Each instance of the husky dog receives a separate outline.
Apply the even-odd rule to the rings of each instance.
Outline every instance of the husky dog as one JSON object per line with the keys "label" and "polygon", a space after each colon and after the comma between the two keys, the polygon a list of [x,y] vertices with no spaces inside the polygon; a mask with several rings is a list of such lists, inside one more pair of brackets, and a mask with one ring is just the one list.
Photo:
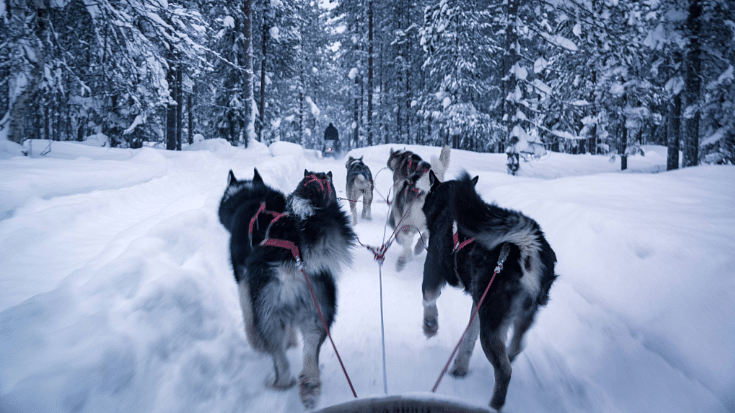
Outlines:
{"label": "husky dog", "polygon": [[[264,346],[254,327],[253,311],[248,286],[244,278],[245,264],[253,249],[264,240],[266,230],[270,222],[274,218],[273,213],[284,213],[286,209],[286,195],[266,185],[255,168],[253,180],[237,180],[231,169],[229,173],[227,187],[220,203],[219,210],[219,219],[223,226],[231,233],[230,244],[231,261],[236,281],[238,284],[246,334],[249,343],[255,350],[264,351]],[[289,347],[297,345],[295,331],[290,331]],[[259,210],[262,204],[272,214],[260,214]]]}
{"label": "husky dog", "polygon": [[414,153],[406,150],[395,151],[391,149],[387,165],[393,172],[393,184],[394,201],[391,207],[389,222],[392,228],[400,227],[396,236],[397,242],[403,246],[403,250],[397,261],[396,270],[401,271],[412,255],[411,248],[411,242],[417,232],[421,234],[414,248],[414,254],[419,255],[424,248],[423,237],[427,235],[426,220],[422,209],[426,195],[430,187],[428,171],[432,169],[437,177],[442,181],[449,164],[450,152],[449,146],[443,146],[439,158],[432,157],[430,164]]}
{"label": "husky dog", "polygon": [[357,225],[357,209],[356,205],[359,198],[362,197],[363,206],[362,213],[362,219],[372,219],[371,214],[371,205],[373,197],[373,191],[374,185],[372,175],[368,166],[362,161],[363,157],[357,158],[350,156],[345,165],[347,169],[346,195],[349,200],[351,213],[353,218],[352,223]]}
{"label": "husky dog", "polygon": [[[423,329],[427,338],[435,335],[438,330],[436,302],[445,283],[462,288],[473,297],[473,311],[491,278],[504,245],[509,252],[463,342],[450,373],[458,377],[465,376],[475,343],[479,335],[484,353],[495,369],[495,385],[490,406],[498,410],[504,405],[511,374],[511,363],[521,351],[523,336],[532,324],[538,308],[548,303],[550,287],[556,278],[554,270],[556,257],[537,222],[519,212],[501,208],[493,204],[486,204],[474,189],[478,178],[471,179],[465,171],[458,180],[443,183],[430,171],[431,190],[426,197],[423,208],[431,235],[425,263],[422,288],[424,311]],[[507,349],[505,343],[508,329],[513,324],[513,335]]]}
{"label": "husky dog", "polygon": [[[353,245],[355,237],[346,215],[338,205],[331,172],[326,174],[305,171],[305,177],[288,199],[264,185],[258,175],[250,182],[233,184],[234,175],[223,198],[220,209],[221,221],[232,234],[230,247],[232,263],[239,289],[248,340],[255,349],[270,354],[274,360],[275,376],[273,387],[286,390],[296,383],[290,372],[286,349],[294,344],[294,328],[301,330],[304,344],[303,368],[299,377],[301,400],[305,407],[312,408],[316,405],[321,389],[320,374],[318,365],[319,349],[327,336],[301,269],[308,277],[327,325],[331,326],[336,313],[336,288],[335,279],[343,267],[351,263],[350,249]],[[300,263],[294,256],[289,246],[295,247],[299,253]],[[269,202],[271,196],[278,201]]]}
{"label": "husky dog", "polygon": [[508,174],[515,176],[519,170],[520,164],[520,153],[507,153],[507,162],[506,162]]}

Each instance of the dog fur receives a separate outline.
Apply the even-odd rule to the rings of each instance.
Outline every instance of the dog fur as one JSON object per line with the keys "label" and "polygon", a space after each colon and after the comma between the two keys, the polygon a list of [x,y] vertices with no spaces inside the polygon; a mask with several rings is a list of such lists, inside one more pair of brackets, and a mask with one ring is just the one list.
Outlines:
{"label": "dog fur", "polygon": [[403,250],[397,261],[396,267],[397,271],[401,271],[412,256],[411,245],[413,239],[417,232],[421,234],[414,248],[413,254],[419,255],[424,249],[424,238],[429,235],[426,224],[426,219],[422,210],[426,194],[430,190],[429,173],[431,169],[437,177],[442,180],[449,164],[450,156],[450,146],[443,146],[439,158],[432,157],[431,163],[427,163],[419,155],[407,150],[391,150],[387,165],[393,172],[393,185],[394,201],[390,209],[389,223],[392,228],[400,227],[396,235],[396,240],[403,246]]}
{"label": "dog fur", "polygon": [[370,169],[363,161],[363,157],[357,158],[350,156],[345,165],[347,169],[346,188],[346,195],[349,201],[351,213],[353,218],[352,222],[354,226],[358,223],[356,203],[362,197],[363,208],[362,211],[362,219],[372,220],[371,205],[373,198],[373,190],[374,186],[373,179]]}
{"label": "dog fur", "polygon": [[[427,194],[423,207],[431,235],[424,268],[423,290],[424,318],[423,325],[425,336],[430,337],[438,332],[438,313],[436,302],[445,283],[462,288],[473,297],[473,311],[491,279],[504,243],[509,243],[510,251],[501,271],[497,275],[462,343],[450,374],[460,377],[467,374],[469,361],[478,335],[485,354],[495,370],[495,386],[489,406],[498,410],[504,405],[511,374],[511,363],[521,351],[523,336],[532,325],[537,310],[548,302],[550,288],[556,277],[554,270],[556,259],[555,253],[546,240],[538,223],[519,212],[501,208],[493,204],[486,204],[474,189],[478,178],[471,179],[465,171],[458,180],[443,183],[430,171],[431,191]],[[472,237],[476,240],[460,250],[454,252],[453,223],[457,223],[459,243]],[[505,344],[508,328],[513,324],[513,335],[507,349]]]}
{"label": "dog fur", "polygon": [[[235,278],[238,284],[247,337],[254,349],[267,353],[273,358],[275,372],[274,389],[288,389],[297,382],[291,375],[286,349],[295,344],[295,327],[301,331],[304,345],[303,367],[299,377],[300,397],[305,408],[314,408],[322,391],[318,364],[319,352],[326,334],[301,270],[289,249],[261,244],[266,239],[288,240],[299,249],[304,270],[308,276],[327,325],[332,326],[336,312],[336,278],[343,268],[351,264],[351,250],[355,237],[346,215],[338,205],[331,172],[326,174],[306,171],[304,178],[293,193],[286,199],[281,193],[264,185],[257,172],[253,181],[237,182],[232,175],[220,205],[220,220],[231,233],[230,251]],[[250,222],[263,201],[266,205],[266,212],[262,212],[254,222],[252,234],[249,233]],[[286,212],[276,219],[267,211]]]}

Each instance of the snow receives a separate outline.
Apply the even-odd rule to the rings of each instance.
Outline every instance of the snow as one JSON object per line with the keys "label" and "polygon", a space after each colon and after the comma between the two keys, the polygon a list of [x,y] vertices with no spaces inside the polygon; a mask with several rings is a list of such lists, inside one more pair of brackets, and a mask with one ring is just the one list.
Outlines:
{"label": "snow", "polygon": [[725,83],[728,81],[733,81],[733,66],[729,64],[729,67],[719,76],[717,80],[717,84],[720,85]]}
{"label": "snow", "polygon": [[[38,411],[51,412],[199,412],[224,411],[285,413],[302,411],[297,388],[279,392],[266,386],[273,375],[271,359],[252,350],[246,342],[235,284],[228,261],[228,235],[217,219],[217,207],[231,168],[238,178],[251,178],[256,166],[266,182],[286,192],[292,191],[306,170],[332,170],[338,195],[344,196],[344,160],[319,159],[316,153],[287,142],[234,147],[224,140],[204,140],[181,150],[99,148],[57,141],[48,155],[17,156],[19,144],[0,144],[0,287],[0,410],[5,413]],[[559,279],[551,291],[551,300],[527,335],[527,347],[515,362],[505,412],[726,412],[735,410],[735,305],[735,215],[735,166],[704,166],[666,172],[666,147],[644,146],[646,157],[632,156],[624,173],[604,156],[551,154],[530,163],[522,162],[518,178],[505,174],[506,154],[484,154],[453,150],[447,177],[455,177],[462,168],[480,177],[477,188],[486,200],[521,211],[538,221],[557,255]],[[438,302],[440,331],[429,341],[422,334],[421,282],[424,252],[398,273],[393,269],[400,249],[392,247],[382,268],[388,393],[457,400],[476,406],[488,406],[494,374],[478,343],[466,379],[444,378],[435,395],[428,393],[466,325],[472,300],[456,289],[445,288]],[[354,249],[355,265],[341,276],[338,287],[339,312],[331,333],[360,398],[383,394],[377,264],[365,249]],[[392,176],[384,168],[390,145],[352,150],[372,168],[377,190],[373,204],[373,221],[360,221],[355,228],[362,242],[379,246],[388,209],[381,197],[392,185]],[[320,360],[323,384],[320,408],[353,400],[331,345],[324,343]],[[439,154],[439,148],[406,145],[426,159]],[[287,354],[295,374],[301,369],[301,352],[293,349]]]}
{"label": "snow", "polygon": [[[74,142],[76,143],[91,146],[97,147],[101,147],[110,146],[110,140],[108,136],[103,133],[96,133],[85,138],[84,142]],[[137,121],[137,116],[136,119]]]}
{"label": "snow", "polygon": [[522,66],[518,63],[516,63],[511,67],[510,71],[517,79],[522,80],[526,80],[527,76],[527,70]]}
{"label": "snow", "polygon": [[280,32],[278,27],[271,27],[269,30],[269,34],[272,39],[277,42],[278,42],[280,38],[279,37]]}
{"label": "snow", "polygon": [[538,74],[539,73],[543,71],[546,67],[548,63],[543,57],[539,57],[534,63],[534,73]]}
{"label": "snow", "polygon": [[310,96],[307,96],[305,100],[309,106],[309,109],[311,113],[315,118],[319,116],[320,112],[321,112],[317,105],[315,104]]}
{"label": "snow", "polygon": [[233,17],[228,15],[224,18],[223,23],[224,27],[231,28],[229,29],[234,29],[235,25],[234,19]]}
{"label": "snow", "polygon": [[354,80],[358,73],[358,69],[357,68],[353,68],[349,71],[348,76],[350,80]]}
{"label": "snow", "polygon": [[133,122],[127,129],[123,131],[123,135],[127,135],[133,132],[138,125],[145,123],[146,119],[145,115],[143,114],[138,114],[135,118]]}
{"label": "snow", "polygon": [[701,144],[700,142],[700,147],[705,147],[705,146],[714,144],[721,140],[723,138],[727,136],[727,131],[723,128],[717,128],[719,129],[715,130],[713,134],[709,136],[702,140]]}

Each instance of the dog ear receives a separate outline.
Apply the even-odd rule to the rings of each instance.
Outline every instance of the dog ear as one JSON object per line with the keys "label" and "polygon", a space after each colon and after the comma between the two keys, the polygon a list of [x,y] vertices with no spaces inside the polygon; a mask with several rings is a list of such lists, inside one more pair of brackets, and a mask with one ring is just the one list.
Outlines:
{"label": "dog ear", "polygon": [[254,167],[254,172],[253,183],[265,184],[257,169],[255,168]]}
{"label": "dog ear", "polygon": [[429,178],[430,186],[431,190],[434,190],[440,183],[439,179],[436,176],[433,171],[433,170],[430,169],[429,172]]}
{"label": "dog ear", "polygon": [[227,182],[228,186],[232,185],[238,182],[232,170],[230,170],[228,175],[228,179]]}
{"label": "dog ear", "polygon": [[304,177],[311,175],[311,174],[306,168],[304,171]]}
{"label": "dog ear", "polygon": [[328,177],[331,183],[333,176],[331,171],[330,170],[327,174]]}
{"label": "dog ear", "polygon": [[345,166],[348,170],[349,168],[351,163],[353,162],[354,158],[351,156],[349,156],[349,158],[345,164]]}
{"label": "dog ear", "polygon": [[476,186],[477,183],[479,179],[479,174],[478,176],[473,177],[471,181],[473,185],[473,187]]}
{"label": "dog ear", "polygon": [[359,160],[360,161],[362,162],[363,160],[364,155],[360,157]]}

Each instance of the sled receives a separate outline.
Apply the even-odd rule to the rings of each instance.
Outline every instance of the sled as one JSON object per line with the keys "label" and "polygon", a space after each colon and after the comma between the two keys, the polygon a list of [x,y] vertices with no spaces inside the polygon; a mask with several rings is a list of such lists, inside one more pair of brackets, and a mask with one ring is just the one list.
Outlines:
{"label": "sled", "polygon": [[325,408],[314,412],[315,413],[456,413],[460,412],[465,413],[487,413],[491,412],[490,410],[457,402],[431,398],[427,398],[396,396],[390,396],[386,397],[379,397],[359,399]]}

